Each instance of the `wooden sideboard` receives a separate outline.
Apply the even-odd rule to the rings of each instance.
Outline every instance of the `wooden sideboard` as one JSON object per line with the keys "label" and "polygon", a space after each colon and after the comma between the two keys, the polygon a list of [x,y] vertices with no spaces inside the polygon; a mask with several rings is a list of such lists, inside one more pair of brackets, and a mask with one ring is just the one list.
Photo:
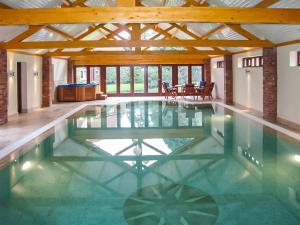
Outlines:
{"label": "wooden sideboard", "polygon": [[93,84],[67,84],[65,85],[60,85],[57,87],[58,101],[61,102],[78,102],[96,100],[97,85]]}

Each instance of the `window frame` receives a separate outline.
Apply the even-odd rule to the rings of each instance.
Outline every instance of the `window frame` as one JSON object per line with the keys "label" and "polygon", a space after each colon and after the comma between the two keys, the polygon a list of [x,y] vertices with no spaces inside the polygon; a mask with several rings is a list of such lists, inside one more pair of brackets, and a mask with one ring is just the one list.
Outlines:
{"label": "window frame", "polygon": [[219,69],[220,68],[224,68],[224,61],[217,61],[217,68]]}
{"label": "window frame", "polygon": [[263,56],[257,56],[253,57],[248,57],[242,58],[242,67],[245,68],[254,68],[263,67]]}

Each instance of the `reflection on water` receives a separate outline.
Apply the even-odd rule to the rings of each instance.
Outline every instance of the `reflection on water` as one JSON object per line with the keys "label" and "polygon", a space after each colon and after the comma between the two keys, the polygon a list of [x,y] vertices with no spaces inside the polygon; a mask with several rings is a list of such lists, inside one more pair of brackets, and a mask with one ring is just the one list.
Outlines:
{"label": "reflection on water", "polygon": [[218,105],[189,105],[155,101],[151,102],[133,102],[125,104],[87,107],[55,128],[55,132],[38,145],[9,164],[0,162],[0,225],[15,224],[47,224],[51,225],[80,224],[121,225],[132,224],[144,225],[159,224],[197,224],[200,219],[202,224],[259,225],[291,225],[300,223],[300,149],[298,144],[256,123],[225,109]]}

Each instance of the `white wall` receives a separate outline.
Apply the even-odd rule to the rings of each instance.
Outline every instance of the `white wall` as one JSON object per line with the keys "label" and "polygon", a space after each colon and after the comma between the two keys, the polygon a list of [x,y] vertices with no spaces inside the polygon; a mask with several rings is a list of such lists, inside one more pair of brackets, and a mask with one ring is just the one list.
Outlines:
{"label": "white wall", "polygon": [[[8,78],[8,116],[13,115],[18,113],[17,100],[17,62],[22,62],[26,63],[27,73],[27,80],[26,78],[27,86],[27,106],[25,106],[29,111],[33,109],[41,106],[41,91],[42,87],[41,83],[42,79],[42,58],[38,56],[25,55],[12,52],[8,52],[8,59],[7,66],[8,72],[14,72],[16,76]],[[34,76],[34,72],[38,72],[39,74],[38,76]]]}
{"label": "white wall", "polygon": [[250,108],[256,111],[263,112],[263,71],[262,67],[256,68],[247,68],[248,72],[246,74],[246,69],[242,67],[242,58],[256,56],[262,56],[262,50],[255,50],[257,51],[246,52],[248,53],[238,54],[233,56],[233,70],[234,84],[233,93],[234,103]]}
{"label": "white wall", "polygon": [[52,63],[53,63],[54,79],[54,87],[53,96],[53,100],[55,103],[57,98],[56,91],[56,87],[61,84],[65,84],[67,83],[67,79],[68,65],[67,60],[53,58]]}
{"label": "white wall", "polygon": [[[299,124],[300,124],[300,100],[299,102],[300,94],[300,66],[290,66],[290,55],[294,52],[300,51],[300,43],[295,45],[291,45],[278,48],[278,53],[277,51],[278,59],[278,117],[285,120]],[[294,55],[293,60],[296,60],[296,55]]]}
{"label": "white wall", "polygon": [[218,58],[212,58],[211,63],[211,76],[212,82],[215,82],[215,87],[213,93],[213,97],[216,98],[224,100],[224,68],[217,68],[217,62],[219,61],[223,61],[224,59],[224,57],[220,57]]}

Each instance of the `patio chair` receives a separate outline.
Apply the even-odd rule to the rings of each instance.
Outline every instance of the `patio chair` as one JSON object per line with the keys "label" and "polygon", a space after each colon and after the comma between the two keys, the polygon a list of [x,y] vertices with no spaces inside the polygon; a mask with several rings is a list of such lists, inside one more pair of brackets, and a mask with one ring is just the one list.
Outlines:
{"label": "patio chair", "polygon": [[197,90],[198,95],[197,96],[197,100],[199,95],[200,96],[201,96],[204,101],[205,97],[209,97],[209,100],[212,100],[213,99],[212,92],[214,88],[215,84],[213,81],[212,83],[208,84],[206,84],[202,90]]}
{"label": "patio chair", "polygon": [[196,90],[203,90],[207,82],[205,81],[200,81],[198,87],[197,86]]}
{"label": "patio chair", "polygon": [[188,96],[193,96],[194,98],[194,100],[197,95],[196,88],[195,90],[195,85],[193,84],[186,84],[182,86],[182,95],[184,98]]}
{"label": "patio chair", "polygon": [[177,95],[177,88],[173,87],[170,86],[168,82],[162,82],[162,86],[164,90],[165,94],[165,98],[168,99],[168,97],[171,97],[176,99]]}

